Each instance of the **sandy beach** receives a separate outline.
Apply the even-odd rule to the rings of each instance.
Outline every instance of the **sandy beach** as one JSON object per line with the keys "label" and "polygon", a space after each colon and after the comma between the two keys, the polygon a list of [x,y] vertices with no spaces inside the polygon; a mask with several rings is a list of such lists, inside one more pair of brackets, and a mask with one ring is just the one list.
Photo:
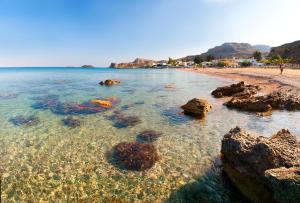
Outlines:
{"label": "sandy beach", "polygon": [[247,83],[261,86],[263,89],[262,93],[268,93],[277,89],[287,89],[295,91],[300,92],[300,69],[285,69],[281,76],[279,69],[261,68],[198,68],[196,69],[181,69],[179,70],[186,71],[200,73],[216,76],[224,77],[233,79],[239,81],[244,81]]}

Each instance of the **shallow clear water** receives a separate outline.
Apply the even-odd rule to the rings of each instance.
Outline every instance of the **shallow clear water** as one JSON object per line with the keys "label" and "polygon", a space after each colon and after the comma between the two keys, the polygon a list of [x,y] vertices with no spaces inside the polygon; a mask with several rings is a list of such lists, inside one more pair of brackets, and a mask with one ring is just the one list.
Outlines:
{"label": "shallow clear water", "polygon": [[[213,166],[214,160],[218,157],[222,138],[229,130],[237,125],[252,133],[270,136],[284,127],[300,137],[300,112],[274,112],[271,116],[262,118],[252,114],[229,110],[221,104],[225,101],[212,98],[209,93],[217,87],[230,84],[234,81],[204,75],[172,70],[121,70],[99,69],[63,68],[9,68],[11,69],[0,69],[0,161],[2,198],[4,202],[29,200],[36,201],[98,201],[105,202],[118,201],[129,202],[136,201],[151,202],[155,201],[184,202],[237,202],[242,201],[222,177],[218,167]],[[109,155],[113,147],[120,142],[136,140],[136,135],[143,130],[155,130],[164,133],[154,144],[159,153],[160,159],[151,169],[141,172],[124,170],[109,161]],[[37,103],[48,94],[64,103],[83,103],[92,99],[114,97],[118,99],[117,105],[112,109],[93,114],[84,114],[72,115],[82,122],[81,126],[73,128],[63,125],[62,120],[68,116],[59,111],[54,112],[49,109],[37,109]],[[204,121],[196,120],[181,114],[180,106],[195,97],[204,97],[214,106]],[[119,109],[123,115],[140,117],[141,122],[132,127],[118,128],[108,117]],[[40,122],[35,126],[14,125],[11,119],[20,115],[37,117]],[[107,79],[121,80],[121,84],[111,87],[99,86],[98,82]],[[175,88],[164,88],[169,83]]]}

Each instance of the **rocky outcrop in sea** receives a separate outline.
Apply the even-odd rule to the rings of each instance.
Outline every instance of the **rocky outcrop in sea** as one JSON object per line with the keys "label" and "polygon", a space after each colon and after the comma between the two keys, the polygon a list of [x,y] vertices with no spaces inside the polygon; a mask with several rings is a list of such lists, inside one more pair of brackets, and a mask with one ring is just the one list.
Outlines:
{"label": "rocky outcrop in sea", "polygon": [[236,84],[233,84],[229,86],[220,87],[213,91],[212,94],[214,97],[218,98],[232,96],[236,97],[241,96],[250,96],[256,94],[257,94],[261,87],[252,85],[246,85],[243,81]]}
{"label": "rocky outcrop in sea", "polygon": [[186,104],[181,107],[184,111],[185,114],[200,118],[204,118],[205,117],[207,113],[212,107],[206,100],[202,99],[195,98],[187,102],[187,104]]}
{"label": "rocky outcrop in sea", "polygon": [[260,112],[265,112],[273,110],[287,110],[291,111],[296,110],[300,110],[300,96],[286,91],[281,90],[279,91],[275,91],[267,95],[263,96],[254,96],[238,97],[234,97],[229,101],[224,104],[228,107],[233,108],[245,111]]}

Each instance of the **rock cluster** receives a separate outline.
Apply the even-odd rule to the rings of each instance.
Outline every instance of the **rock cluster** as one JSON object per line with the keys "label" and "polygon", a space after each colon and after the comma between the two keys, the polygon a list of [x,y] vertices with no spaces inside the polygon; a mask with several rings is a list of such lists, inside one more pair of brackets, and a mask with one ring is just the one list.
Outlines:
{"label": "rock cluster", "polygon": [[118,84],[120,84],[120,81],[116,80],[109,80],[111,79],[99,82],[99,85],[112,86]]}
{"label": "rock cluster", "polygon": [[136,142],[122,142],[124,143],[120,143],[114,147],[113,152],[113,158],[117,163],[121,165],[121,167],[130,170],[139,170],[137,171],[143,170],[150,169],[155,163],[159,158],[156,148],[151,144],[143,144]]}
{"label": "rock cluster", "polygon": [[234,108],[246,111],[261,112],[266,112],[272,110],[300,110],[300,97],[297,95],[290,93],[281,91],[277,91],[270,94],[263,96],[238,97],[234,97],[229,101],[224,104],[228,107],[233,108]]}
{"label": "rock cluster", "polygon": [[195,98],[191,100],[186,104],[181,107],[184,111],[185,114],[201,118],[203,118],[205,117],[207,113],[212,107],[206,100],[202,99],[199,99]]}
{"label": "rock cluster", "polygon": [[224,169],[228,176],[241,192],[253,202],[300,202],[300,141],[287,130],[281,130],[275,135],[269,138],[263,137],[256,137],[248,134],[239,128],[237,127],[224,136],[222,143],[222,147],[221,151],[223,161]]}
{"label": "rock cluster", "polygon": [[260,90],[259,86],[247,85],[242,81],[242,82],[228,86],[220,87],[213,91],[212,94],[214,97],[218,98],[230,96],[236,96],[234,97],[243,96],[248,96],[256,94]]}

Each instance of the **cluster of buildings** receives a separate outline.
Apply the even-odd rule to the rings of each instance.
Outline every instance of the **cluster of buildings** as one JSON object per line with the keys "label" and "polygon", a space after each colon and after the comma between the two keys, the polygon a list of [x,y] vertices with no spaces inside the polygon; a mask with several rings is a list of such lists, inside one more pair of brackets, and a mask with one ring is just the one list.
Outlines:
{"label": "cluster of buildings", "polygon": [[[218,67],[222,66],[219,64],[223,64],[223,66],[221,67],[236,68],[244,66],[243,64],[249,64],[249,66],[255,66],[260,67],[265,65],[264,63],[260,62],[253,58],[238,58],[232,57],[234,58],[226,59],[215,59],[211,61],[205,61],[200,64],[196,64],[199,65],[201,65],[201,67]],[[162,62],[158,63],[153,63],[151,67],[154,68],[179,68],[177,67],[191,68],[195,66],[196,65],[194,61],[186,61],[176,60],[176,63],[171,65],[172,64],[168,64],[167,61]]]}
{"label": "cluster of buildings", "polygon": [[236,58],[234,57],[230,59],[217,59],[207,62],[202,62],[201,65],[203,67],[217,67],[221,64],[226,64],[225,67],[235,68],[242,67],[244,63],[245,64],[249,64],[249,66],[255,66],[260,67],[265,65],[264,63],[260,62],[253,58]]}

